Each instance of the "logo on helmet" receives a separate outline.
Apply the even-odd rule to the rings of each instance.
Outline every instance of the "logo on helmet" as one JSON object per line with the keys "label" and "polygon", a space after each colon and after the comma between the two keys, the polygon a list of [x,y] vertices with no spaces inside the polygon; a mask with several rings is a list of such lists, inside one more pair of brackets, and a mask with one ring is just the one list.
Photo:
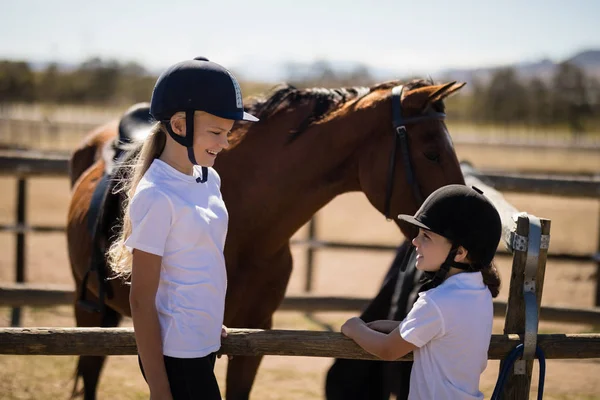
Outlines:
{"label": "logo on helmet", "polygon": [[236,78],[228,71],[227,71],[232,81],[234,87],[236,99],[236,107],[238,108],[242,108],[243,106],[241,90]]}

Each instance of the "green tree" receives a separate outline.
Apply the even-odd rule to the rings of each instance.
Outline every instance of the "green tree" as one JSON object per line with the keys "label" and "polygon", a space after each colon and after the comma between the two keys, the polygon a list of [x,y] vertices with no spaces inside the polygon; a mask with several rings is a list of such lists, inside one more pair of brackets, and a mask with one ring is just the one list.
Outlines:
{"label": "green tree", "polygon": [[573,133],[580,133],[584,131],[584,126],[583,121],[586,116],[591,115],[592,110],[588,95],[588,91],[586,87],[586,79],[584,71],[575,65],[567,62],[560,63],[552,79],[552,107],[553,119],[557,122],[567,123]]}
{"label": "green tree", "polygon": [[591,78],[588,83],[589,93],[588,97],[590,101],[591,110],[592,118],[597,125],[600,121],[600,80],[596,78]]}
{"label": "green tree", "polygon": [[484,101],[481,100],[486,97],[487,91],[487,87],[478,79],[474,79],[472,83],[472,94],[470,95],[470,99],[468,107],[471,111],[468,113],[470,120],[477,122],[482,122],[491,119],[490,116],[491,112],[486,109],[486,105]]}
{"label": "green tree", "polygon": [[38,101],[47,102],[57,102],[60,98],[60,92],[63,78],[63,74],[60,72],[56,63],[50,63],[47,67],[41,74],[37,86],[37,97]]}
{"label": "green tree", "polygon": [[0,103],[5,102],[31,102],[35,100],[35,77],[28,63],[20,61],[0,61]]}
{"label": "green tree", "polygon": [[517,77],[516,71],[512,68],[503,68],[495,71],[487,88],[483,96],[483,101],[485,108],[483,115],[493,122],[509,125],[516,122],[525,122],[528,114],[526,95],[525,97],[526,90],[524,86]]}
{"label": "green tree", "polygon": [[552,121],[551,98],[551,93],[546,83],[538,78],[533,78],[528,84],[526,88],[527,92],[528,110],[528,122],[532,125],[549,125]]}
{"label": "green tree", "polygon": [[119,79],[118,84],[118,89],[116,95],[118,102],[127,104],[150,101],[152,90],[156,80],[156,77],[151,75],[144,67],[139,64],[133,62],[129,62],[120,66],[118,75]]}
{"label": "green tree", "polygon": [[118,63],[114,61],[109,61],[105,62],[98,58],[91,58],[80,65],[79,72],[86,82],[87,90],[86,98],[89,102],[98,103],[108,103],[114,99],[116,93],[119,80],[120,71],[120,67]]}

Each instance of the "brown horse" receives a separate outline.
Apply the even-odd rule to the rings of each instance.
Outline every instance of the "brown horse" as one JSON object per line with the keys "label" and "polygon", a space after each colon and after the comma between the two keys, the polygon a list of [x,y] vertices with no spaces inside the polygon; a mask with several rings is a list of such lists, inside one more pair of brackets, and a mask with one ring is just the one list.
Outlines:
{"label": "brown horse", "polygon": [[[465,84],[452,82],[440,86],[417,80],[406,85],[402,92],[395,88],[400,82],[388,82],[368,88],[314,89],[299,90],[285,85],[277,88],[266,98],[254,100],[247,108],[261,120],[254,124],[240,123],[234,127],[231,148],[220,155],[215,166],[222,179],[222,193],[230,214],[230,219],[225,254],[228,275],[225,326],[270,329],[273,315],[283,299],[292,268],[289,238],[320,209],[339,194],[361,190],[375,208],[386,215],[415,212],[422,199],[442,185],[465,182],[444,120],[444,98],[460,89]],[[74,154],[71,161],[73,189],[68,218],[67,235],[71,266],[78,288],[90,264],[92,244],[87,227],[88,212],[93,191],[103,173],[104,164],[99,146],[117,135],[114,124],[94,132]],[[122,316],[130,316],[129,287],[116,280],[109,280],[110,291],[104,313],[93,313],[76,306],[75,313],[78,326],[116,327]],[[236,357],[228,363],[226,391],[228,399],[248,399],[262,357]],[[79,360],[76,378],[83,377],[85,398],[93,400],[104,357],[82,356]],[[99,281],[92,275],[87,284],[86,297],[98,300]]]}

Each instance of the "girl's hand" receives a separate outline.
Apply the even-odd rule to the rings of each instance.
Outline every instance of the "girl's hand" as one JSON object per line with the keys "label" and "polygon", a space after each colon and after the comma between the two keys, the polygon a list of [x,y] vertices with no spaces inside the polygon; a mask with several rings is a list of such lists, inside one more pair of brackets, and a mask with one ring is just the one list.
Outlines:
{"label": "girl's hand", "polygon": [[[228,336],[227,331],[227,327],[224,325],[222,325],[221,337],[224,338],[225,338]],[[217,353],[217,358],[221,358],[222,354],[221,353]],[[228,360],[230,360],[234,357],[232,355],[228,355]]]}
{"label": "girl's hand", "polygon": [[341,328],[341,332],[346,336],[352,338],[353,335],[357,328],[366,324],[358,317],[353,317],[348,320],[343,324]]}

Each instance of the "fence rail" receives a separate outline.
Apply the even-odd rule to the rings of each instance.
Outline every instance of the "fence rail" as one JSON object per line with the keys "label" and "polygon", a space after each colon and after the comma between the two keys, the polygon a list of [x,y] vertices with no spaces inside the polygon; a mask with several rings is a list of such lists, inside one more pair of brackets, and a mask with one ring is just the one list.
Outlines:
{"label": "fence rail", "polygon": [[[543,194],[570,197],[600,198],[600,175],[531,174],[509,173],[490,171],[478,171],[468,164],[463,162],[461,166],[464,175],[472,175],[500,191],[510,191],[528,194]],[[32,151],[5,151],[0,151],[0,174],[4,175],[25,177],[30,176],[68,176],[68,155],[58,153],[54,154]]]}
{"label": "fence rail", "polygon": [[[75,291],[68,285],[26,284],[0,283],[0,307],[20,307],[24,306],[49,307],[72,304],[75,297]],[[368,298],[329,296],[320,296],[312,294],[292,296],[286,296],[278,310],[284,311],[315,312],[338,312],[342,311],[355,312],[364,310],[372,300]],[[600,308],[585,309],[556,306],[543,306],[541,310],[540,319],[546,321],[588,324],[600,327]],[[506,314],[507,302],[494,301],[494,316],[503,318]]]}
{"label": "fence rail", "polygon": [[[343,242],[309,239],[293,239],[289,242],[293,245],[306,246],[315,249],[331,249],[380,251],[384,252],[395,251],[399,248],[393,245],[375,244],[363,243]],[[600,262],[600,251],[592,254],[581,254],[559,253],[549,253],[548,258],[557,261],[584,262]],[[502,249],[498,249],[496,255],[513,257],[509,251]],[[0,225],[0,231],[4,228]]]}
{"label": "fence rail", "polygon": [[[137,351],[133,328],[0,328],[0,354],[27,355],[136,355]],[[379,359],[366,352],[350,339],[340,333],[316,331],[229,329],[227,337],[222,339],[221,353],[236,356],[253,356],[266,355],[299,356],[375,360]],[[538,343],[548,359],[593,358],[600,358],[600,334],[547,334],[538,336]],[[492,335],[488,358],[495,360],[501,359],[524,339],[519,335],[509,334],[507,335]],[[403,361],[411,360],[409,355],[398,360]]]}
{"label": "fence rail", "polygon": [[[123,109],[95,111],[88,109],[71,110],[67,113],[57,110],[50,114],[34,107],[28,110],[15,108],[0,110],[0,142],[9,145],[21,145],[33,142],[30,137],[44,135],[64,141],[79,140],[84,133],[112,120],[117,120],[122,113]],[[492,146],[519,149],[561,149],[577,151],[600,151],[600,139],[597,132],[592,132],[580,135],[554,131],[550,129],[542,131],[521,128],[514,126],[509,130],[502,128],[490,129],[490,127],[474,125],[466,129],[460,126],[451,126],[453,143],[457,145]],[[26,136],[29,141],[23,139],[23,132]],[[477,134],[471,133],[475,129]]]}
{"label": "fence rail", "polygon": [[34,176],[39,177],[66,177],[69,172],[69,155],[58,153],[53,154],[45,152],[28,151],[0,150],[0,175],[23,177],[30,177]]}

